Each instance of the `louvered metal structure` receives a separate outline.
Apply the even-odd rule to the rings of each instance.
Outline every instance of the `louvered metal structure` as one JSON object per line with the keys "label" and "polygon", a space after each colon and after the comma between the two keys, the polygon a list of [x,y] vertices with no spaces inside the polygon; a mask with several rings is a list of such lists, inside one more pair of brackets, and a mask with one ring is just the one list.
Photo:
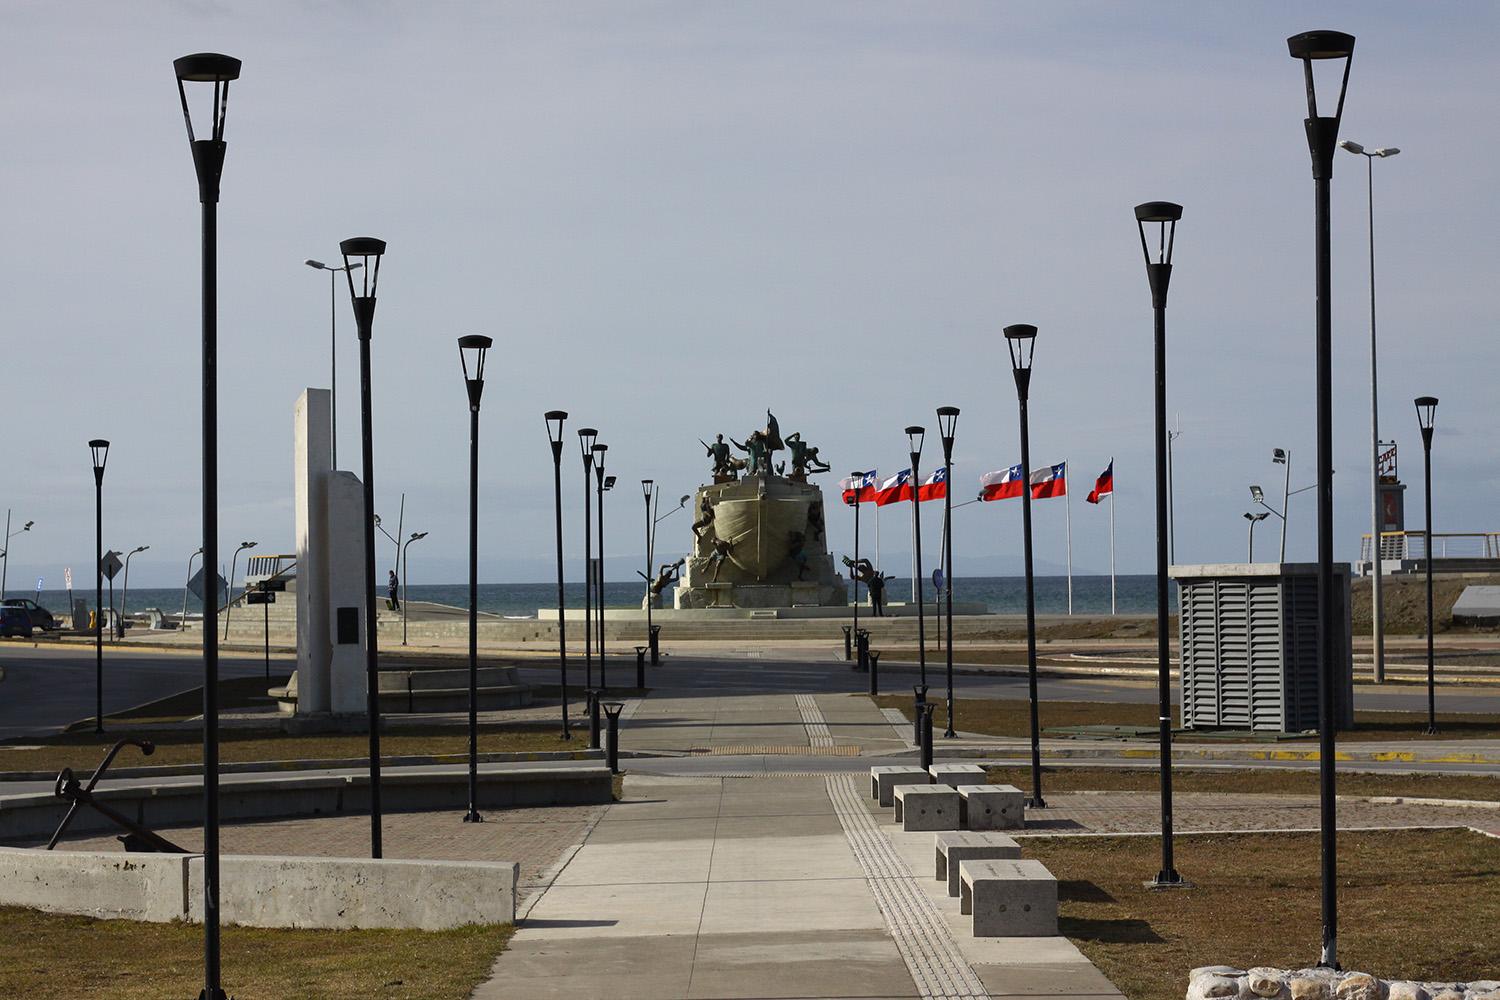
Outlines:
{"label": "louvered metal structure", "polygon": [[[1181,659],[1180,688],[1181,726],[1191,729],[1239,729],[1289,733],[1314,731],[1318,728],[1317,564],[1222,564],[1172,567],[1171,575],[1179,584]],[[1353,705],[1349,567],[1336,566],[1336,579],[1341,590],[1342,628],[1334,638],[1340,677],[1337,710],[1340,729],[1351,726]]]}

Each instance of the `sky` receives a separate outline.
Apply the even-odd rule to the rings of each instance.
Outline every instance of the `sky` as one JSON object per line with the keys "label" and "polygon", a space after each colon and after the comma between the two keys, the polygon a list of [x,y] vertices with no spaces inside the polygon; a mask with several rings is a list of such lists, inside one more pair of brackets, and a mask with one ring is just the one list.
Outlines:
{"label": "sky", "polygon": [[[1301,75],[1284,38],[1317,27],[1357,35],[1342,136],[1403,151],[1374,165],[1382,435],[1398,441],[1410,527],[1421,527],[1421,452],[1412,397],[1440,396],[1433,462],[1437,530],[1497,531],[1495,168],[1500,10],[1488,4],[955,2],[559,3],[205,2],[53,3],[10,0],[0,8],[0,97],[5,446],[0,505],[13,511],[9,587],[85,579],[94,554],[89,438],[113,440],[104,487],[105,547],[152,546],[133,562],[133,586],[179,586],[200,534],[199,205],[170,62],[191,51],[222,51],[244,60],[229,100],[219,231],[220,551],[254,539],[263,553],[292,550],[292,405],[303,388],[330,384],[329,280],[302,260],[336,261],[338,240],[364,234],[388,240],[372,347],[376,510],[430,535],[411,551],[412,584],[465,578],[468,410],[454,340],[472,332],[494,337],[481,420],[481,581],[548,580],[553,570],[551,460],[541,413],[555,407],[598,429],[620,483],[605,511],[611,578],[631,578],[645,551],[640,478],[661,483],[665,508],[709,478],[698,439],[749,434],[769,408],[835,466],[823,488],[856,467],[893,474],[906,466],[904,427],[959,405],[954,492],[966,497],[982,473],[1019,461],[1017,408],[1001,328],[1024,322],[1039,327],[1031,395],[1032,462],[1070,462],[1075,572],[1108,572],[1109,511],[1081,503],[1095,476],[1114,458],[1118,570],[1148,573],[1154,566],[1151,303],[1131,208],[1148,199],[1182,203],[1167,323],[1179,562],[1242,561],[1250,482],[1280,494],[1272,447],[1291,450],[1293,489],[1314,482],[1313,200]],[[1353,561],[1370,520],[1369,273],[1365,163],[1341,152],[1332,189],[1336,557]],[[1020,504],[977,504],[954,513],[958,574],[1019,573]],[[359,472],[357,340],[343,290],[336,305],[339,465]],[[1037,556],[1044,571],[1064,564],[1064,503],[1037,504]],[[571,445],[563,466],[569,560],[581,550],[581,461]],[[1292,498],[1288,559],[1315,558],[1314,494]],[[901,570],[909,514],[882,514],[884,561]],[[688,517],[660,525],[663,561],[687,549]],[[850,517],[833,505],[832,546],[849,550]],[[927,504],[923,547],[935,551],[941,505]],[[1275,546],[1275,517],[1260,526],[1258,556]]]}

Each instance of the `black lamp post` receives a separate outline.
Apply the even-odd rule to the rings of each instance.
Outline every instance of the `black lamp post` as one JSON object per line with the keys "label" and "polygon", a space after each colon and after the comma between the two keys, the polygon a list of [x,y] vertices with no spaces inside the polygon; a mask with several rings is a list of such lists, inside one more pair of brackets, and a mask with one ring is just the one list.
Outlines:
{"label": "black lamp post", "polygon": [[[1337,969],[1336,806],[1335,778],[1337,679],[1336,648],[1343,633],[1339,612],[1341,592],[1335,589],[1333,569],[1333,469],[1332,465],[1330,191],[1333,163],[1355,41],[1352,35],[1331,31],[1311,31],[1288,38],[1289,55],[1303,64],[1308,113],[1305,123],[1315,185],[1316,380],[1318,565],[1319,593],[1318,645],[1320,664],[1320,786],[1322,947],[1319,965]],[[1318,115],[1313,63],[1330,60],[1344,61],[1334,113],[1331,117]]]}
{"label": "black lamp post", "polygon": [[458,338],[458,348],[468,397],[470,418],[469,563],[469,746],[468,807],[463,822],[483,822],[478,809],[477,754],[477,586],[478,564],[477,532],[478,516],[478,472],[480,413],[487,353],[493,342],[491,337],[480,335],[469,335]]}
{"label": "black lamp post", "polygon": [[103,600],[102,492],[102,485],[110,444],[108,440],[94,439],[89,442],[96,492],[96,608],[95,620],[96,652],[96,700],[95,733],[103,733],[102,684],[102,638],[105,619]]}
{"label": "black lamp post", "polygon": [[559,661],[561,694],[562,739],[571,740],[568,711],[567,661],[565,631],[565,585],[563,555],[563,532],[561,486],[561,461],[563,446],[563,427],[568,415],[566,411],[554,410],[544,414],[554,466],[555,522],[558,610]]}
{"label": "black lamp post", "polygon": [[[850,474],[850,478],[855,484],[848,504],[854,511],[854,565],[850,570],[850,577],[853,587],[853,621],[851,629],[857,650],[864,649],[859,643],[859,606],[860,602],[858,568],[860,557],[860,503],[865,473],[857,470]],[[861,668],[865,666],[864,657],[857,653],[857,666]]]}
{"label": "black lamp post", "polygon": [[645,505],[645,531],[646,561],[645,570],[647,622],[648,630],[646,638],[648,649],[654,648],[655,644],[651,641],[654,597],[651,590],[653,553],[652,539],[653,525],[652,503],[655,493],[654,480],[644,478],[641,482]]}
{"label": "black lamp post", "polygon": [[[1170,690],[1169,571],[1169,539],[1168,430],[1166,420],[1166,307],[1177,221],[1181,218],[1182,206],[1163,201],[1137,204],[1135,212],[1150,287],[1154,317],[1154,357],[1155,361],[1154,424],[1156,498],[1156,575],[1160,818],[1162,858],[1159,872],[1150,887],[1180,887],[1186,884],[1174,867],[1172,792],[1172,736]],[[1154,227],[1148,240],[1148,226]]]}
{"label": "black lamp post", "polygon": [[960,411],[958,407],[944,406],[936,410],[944,456],[944,550],[941,554],[944,569],[943,582],[944,615],[946,620],[946,640],[945,644],[947,705],[944,738],[955,738],[954,717],[952,589],[953,558],[952,553],[952,502],[951,479],[952,454],[955,438],[956,424]]}
{"label": "black lamp post", "polygon": [[919,488],[920,477],[918,467],[925,434],[925,427],[913,425],[905,428],[904,433],[908,436],[910,468],[909,487],[911,491],[914,556],[914,584],[918,615],[918,642],[920,681],[924,702],[927,688],[925,642],[924,594],[921,543]]}
{"label": "black lamp post", "polygon": [[591,612],[593,581],[592,541],[593,533],[591,502],[593,489],[592,472],[594,457],[593,449],[599,432],[592,428],[581,428],[578,433],[582,455],[584,479],[584,522],[585,554],[584,623],[586,666],[586,690],[594,690],[593,677],[592,640],[593,630]]}
{"label": "black lamp post", "polygon": [[1018,398],[1020,430],[1023,501],[1024,568],[1026,584],[1026,611],[1030,716],[1032,792],[1028,805],[1034,808],[1045,808],[1046,804],[1042,794],[1039,731],[1034,584],[1029,445],[1029,422],[1028,411],[1029,387],[1037,328],[1033,325],[1018,324],[1004,327],[1003,334],[1007,341]]}
{"label": "black lamp post", "polygon": [[[379,727],[378,651],[377,633],[375,535],[376,529],[374,505],[370,344],[377,297],[378,276],[386,242],[369,236],[341,240],[340,249],[343,257],[360,347],[360,378],[365,554],[365,581],[364,585],[367,676],[367,711],[369,722],[369,748],[371,835],[371,857],[378,859],[382,857]],[[354,279],[354,258],[360,258],[362,281],[357,288]]]}
{"label": "black lamp post", "polygon": [[1424,396],[1415,399],[1424,452],[1425,523],[1427,631],[1427,686],[1429,719],[1426,735],[1436,735],[1435,704],[1434,611],[1433,582],[1433,539],[1431,449],[1434,427],[1435,409],[1439,401],[1436,397]]}
{"label": "black lamp post", "polygon": [[[174,60],[174,69],[198,184],[201,212],[202,466],[202,519],[205,584],[210,583],[217,565],[217,299],[216,270],[219,185],[226,148],[223,136],[229,84],[240,77],[240,60],[217,53],[197,53]],[[217,586],[204,586],[204,722],[203,733],[204,831],[204,986],[199,1000],[219,1000],[225,996],[221,987],[220,964],[219,862]],[[210,136],[201,140],[195,135],[186,84],[211,84]],[[102,478],[103,467],[96,461],[96,476]],[[195,93],[207,93],[207,87],[193,87]]]}
{"label": "black lamp post", "polygon": [[598,567],[595,582],[597,597],[597,627],[599,675],[599,685],[601,689],[607,689],[607,678],[605,656],[605,605],[604,582],[605,573],[603,508],[606,485],[605,458],[608,446],[596,443],[593,447],[597,492]]}

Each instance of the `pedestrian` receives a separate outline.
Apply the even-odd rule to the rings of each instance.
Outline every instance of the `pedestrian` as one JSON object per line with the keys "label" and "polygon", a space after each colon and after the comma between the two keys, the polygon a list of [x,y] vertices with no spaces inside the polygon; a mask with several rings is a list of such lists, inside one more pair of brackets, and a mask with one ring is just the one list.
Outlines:
{"label": "pedestrian", "polygon": [[878,571],[872,575],[867,584],[873,616],[884,617],[884,603],[885,575]]}
{"label": "pedestrian", "polygon": [[399,581],[395,570],[390,570],[388,577],[388,608],[393,611],[400,610],[398,595]]}

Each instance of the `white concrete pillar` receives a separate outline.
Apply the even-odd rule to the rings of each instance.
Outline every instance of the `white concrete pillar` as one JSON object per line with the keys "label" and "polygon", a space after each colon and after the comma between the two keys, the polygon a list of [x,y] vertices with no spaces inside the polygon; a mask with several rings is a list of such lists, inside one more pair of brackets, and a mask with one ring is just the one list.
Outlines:
{"label": "white concrete pillar", "polygon": [[300,395],[294,407],[294,502],[297,562],[296,579],[297,637],[297,714],[327,713],[332,710],[330,681],[331,629],[328,599],[327,482],[332,469],[330,390],[309,388]]}

